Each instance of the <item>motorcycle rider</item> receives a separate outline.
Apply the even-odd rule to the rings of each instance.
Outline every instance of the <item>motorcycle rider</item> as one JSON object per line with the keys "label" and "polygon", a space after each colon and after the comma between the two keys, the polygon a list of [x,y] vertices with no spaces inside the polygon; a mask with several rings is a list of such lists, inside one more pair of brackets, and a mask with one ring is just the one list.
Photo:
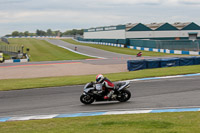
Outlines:
{"label": "motorcycle rider", "polygon": [[98,74],[96,77],[96,81],[97,83],[101,83],[102,85],[102,89],[106,89],[110,92],[105,96],[104,97],[105,101],[106,100],[110,98],[114,92],[115,86],[109,79],[105,77],[101,74]]}

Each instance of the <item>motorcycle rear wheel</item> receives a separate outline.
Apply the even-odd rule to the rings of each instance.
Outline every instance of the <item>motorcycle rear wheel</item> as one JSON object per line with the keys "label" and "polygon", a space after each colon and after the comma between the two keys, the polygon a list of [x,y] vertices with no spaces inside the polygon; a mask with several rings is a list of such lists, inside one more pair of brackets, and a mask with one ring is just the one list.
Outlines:
{"label": "motorcycle rear wheel", "polygon": [[93,96],[88,95],[84,95],[82,94],[80,98],[80,101],[84,104],[89,104],[93,103],[95,99],[94,98]]}
{"label": "motorcycle rear wheel", "polygon": [[128,90],[122,90],[120,94],[120,97],[117,97],[117,100],[121,102],[125,102],[129,100],[131,96],[131,92]]}

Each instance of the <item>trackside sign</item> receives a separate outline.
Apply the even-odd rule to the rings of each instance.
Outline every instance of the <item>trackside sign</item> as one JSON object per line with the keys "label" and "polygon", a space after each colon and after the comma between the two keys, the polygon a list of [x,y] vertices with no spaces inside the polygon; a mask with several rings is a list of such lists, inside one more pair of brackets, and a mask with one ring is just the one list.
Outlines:
{"label": "trackside sign", "polygon": [[125,25],[119,25],[117,26],[113,26],[105,27],[101,27],[95,28],[85,29],[84,32],[92,32],[105,31],[118,30],[123,30],[124,29],[125,31],[126,27]]}

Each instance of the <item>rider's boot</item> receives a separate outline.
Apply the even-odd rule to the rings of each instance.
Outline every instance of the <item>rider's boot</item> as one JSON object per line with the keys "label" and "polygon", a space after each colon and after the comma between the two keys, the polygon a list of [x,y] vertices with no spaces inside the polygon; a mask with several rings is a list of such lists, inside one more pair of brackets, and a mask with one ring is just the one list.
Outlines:
{"label": "rider's boot", "polygon": [[110,98],[114,92],[114,90],[112,90],[106,95],[108,96],[104,96],[105,101],[106,100]]}

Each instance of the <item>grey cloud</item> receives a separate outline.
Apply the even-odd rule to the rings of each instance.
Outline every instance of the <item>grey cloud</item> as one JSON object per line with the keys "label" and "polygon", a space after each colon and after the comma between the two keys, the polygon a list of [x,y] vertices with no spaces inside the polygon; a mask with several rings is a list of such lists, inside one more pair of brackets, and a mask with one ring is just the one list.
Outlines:
{"label": "grey cloud", "polygon": [[4,1],[0,1],[0,8],[7,8],[11,6],[18,6],[18,5],[26,3],[28,0],[2,0]]}
{"label": "grey cloud", "polygon": [[[131,22],[132,23],[139,22],[143,23],[160,22],[193,21],[197,23],[200,23],[198,19],[200,16],[198,13],[199,7],[193,5],[200,3],[199,0],[193,0],[189,5],[187,0],[149,0],[150,2],[147,0],[108,0],[4,0],[4,2],[0,1],[0,29],[10,29],[9,32],[13,30],[17,27],[19,31],[23,31],[19,29],[24,27],[26,28],[22,30],[32,30],[34,31],[37,27],[41,29],[45,30],[45,28],[58,29],[63,31],[67,29],[78,28],[87,28],[99,26],[123,24]],[[13,26],[11,29],[11,25],[15,25],[17,22],[20,26]]]}
{"label": "grey cloud", "polygon": [[0,4],[5,4],[3,5],[7,4],[11,4],[24,2],[27,0],[2,0],[4,1],[0,1]]}
{"label": "grey cloud", "polygon": [[113,1],[109,2],[110,1],[100,0],[7,0],[9,1],[0,2],[3,4],[0,4],[0,10],[6,10],[8,9],[17,11],[20,10],[66,10],[70,9],[77,10],[91,10],[93,9],[94,11],[100,9],[106,9],[118,7],[122,6],[146,5],[148,6],[152,5],[152,6],[161,4],[162,2],[162,0],[155,2],[150,1],[149,3],[148,1],[142,2],[137,2],[134,4],[126,3],[128,2],[117,3]]}
{"label": "grey cloud", "polygon": [[200,1],[180,1],[179,3],[181,4],[188,5],[200,5]]}

